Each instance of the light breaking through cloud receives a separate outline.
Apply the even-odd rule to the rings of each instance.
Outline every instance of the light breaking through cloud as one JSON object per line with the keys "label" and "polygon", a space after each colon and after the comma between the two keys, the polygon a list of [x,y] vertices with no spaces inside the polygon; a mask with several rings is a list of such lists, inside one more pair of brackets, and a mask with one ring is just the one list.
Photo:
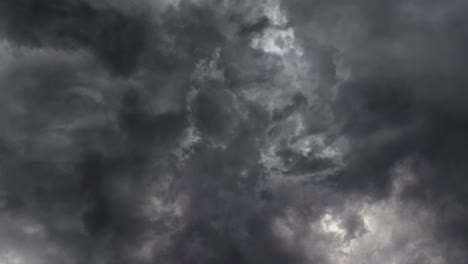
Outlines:
{"label": "light breaking through cloud", "polygon": [[0,264],[146,264],[155,263],[178,264],[465,264],[468,257],[468,179],[468,128],[466,47],[468,43],[468,2],[459,0],[438,1],[428,0],[137,0],[4,0],[0,2]]}

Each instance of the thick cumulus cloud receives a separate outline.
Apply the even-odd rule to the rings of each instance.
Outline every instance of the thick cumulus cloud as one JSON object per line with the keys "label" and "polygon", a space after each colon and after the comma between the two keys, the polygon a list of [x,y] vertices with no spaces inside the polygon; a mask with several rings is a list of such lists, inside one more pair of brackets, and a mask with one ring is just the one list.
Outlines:
{"label": "thick cumulus cloud", "polygon": [[462,1],[278,0],[183,0],[179,1],[81,0],[3,0],[0,5],[0,263],[177,263],[293,263],[339,264],[344,263],[463,263],[467,257],[468,183],[464,178],[466,172],[468,113],[463,99],[467,82],[464,50],[468,40],[467,4]]}
{"label": "thick cumulus cloud", "polygon": [[[463,98],[466,91],[465,45],[468,38],[466,31],[468,24],[465,14],[468,6],[462,1],[439,2],[435,1],[284,1],[283,5],[289,15],[297,37],[314,57],[317,52],[325,54],[326,62],[317,62],[326,65],[332,61],[336,96],[332,106],[338,133],[348,138],[349,148],[346,160],[347,167],[330,179],[339,189],[360,194],[367,193],[376,198],[385,200],[395,196],[395,182],[401,178],[408,179],[397,195],[405,207],[415,202],[420,206],[414,214],[428,210],[434,214],[430,219],[438,218],[436,224],[424,231],[436,236],[426,242],[445,244],[430,250],[435,256],[429,258],[422,247],[414,246],[411,252],[419,256],[393,260],[397,263],[463,263],[462,257],[454,251],[466,247],[466,240],[463,235],[466,221],[467,187],[464,177],[466,170],[464,159],[466,155],[466,107]],[[394,242],[397,247],[423,237],[408,238],[405,234],[405,242]],[[393,248],[384,259],[375,258],[372,263],[389,261]],[[414,220],[422,226],[429,220]],[[328,53],[319,50],[333,50]],[[325,65],[319,69],[327,69]]]}

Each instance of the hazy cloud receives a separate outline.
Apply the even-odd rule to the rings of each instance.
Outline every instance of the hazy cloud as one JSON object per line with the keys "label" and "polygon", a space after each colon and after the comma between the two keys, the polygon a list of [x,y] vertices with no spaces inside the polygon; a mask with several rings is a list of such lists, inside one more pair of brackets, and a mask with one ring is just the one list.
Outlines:
{"label": "hazy cloud", "polygon": [[467,150],[468,114],[464,98],[467,81],[465,47],[468,42],[467,4],[462,1],[284,0],[240,1],[188,0],[184,1],[74,0],[59,1],[7,0],[0,2],[0,200],[0,262],[20,264],[40,263],[237,263],[332,263],[464,263],[468,214]]}

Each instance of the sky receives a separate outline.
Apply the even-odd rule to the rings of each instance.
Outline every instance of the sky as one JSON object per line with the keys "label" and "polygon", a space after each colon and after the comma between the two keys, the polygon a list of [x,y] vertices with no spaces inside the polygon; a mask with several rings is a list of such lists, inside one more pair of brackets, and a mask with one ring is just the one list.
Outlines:
{"label": "sky", "polygon": [[21,0],[1,0],[0,5],[0,264],[417,264],[464,264],[468,258],[468,71],[468,2],[463,0]]}

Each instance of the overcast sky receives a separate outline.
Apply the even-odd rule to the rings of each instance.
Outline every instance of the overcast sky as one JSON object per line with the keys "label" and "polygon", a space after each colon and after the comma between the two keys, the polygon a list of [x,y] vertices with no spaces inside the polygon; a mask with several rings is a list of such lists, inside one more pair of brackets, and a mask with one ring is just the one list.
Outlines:
{"label": "overcast sky", "polygon": [[0,0],[0,264],[465,264],[468,258],[468,0],[35,0]]}

